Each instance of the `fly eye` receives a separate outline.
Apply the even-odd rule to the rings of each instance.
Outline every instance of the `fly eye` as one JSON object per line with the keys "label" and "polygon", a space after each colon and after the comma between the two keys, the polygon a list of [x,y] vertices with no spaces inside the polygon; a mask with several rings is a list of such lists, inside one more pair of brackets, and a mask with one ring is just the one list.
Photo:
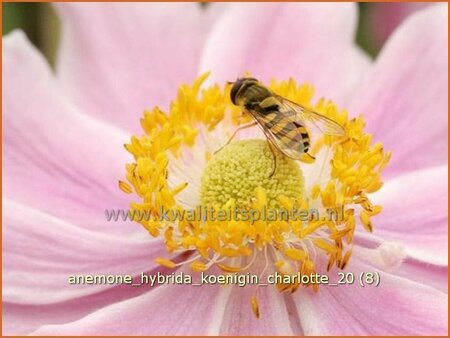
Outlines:
{"label": "fly eye", "polygon": [[238,79],[238,80],[234,82],[232,87],[231,90],[230,94],[230,98],[233,104],[236,104],[236,100],[235,102],[237,92],[238,92],[241,87],[243,83],[241,79]]}

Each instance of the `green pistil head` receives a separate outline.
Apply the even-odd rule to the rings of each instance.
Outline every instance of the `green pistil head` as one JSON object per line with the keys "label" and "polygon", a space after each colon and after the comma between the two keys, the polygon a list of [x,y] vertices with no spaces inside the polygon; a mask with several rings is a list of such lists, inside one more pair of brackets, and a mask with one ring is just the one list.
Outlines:
{"label": "green pistil head", "polygon": [[269,178],[274,168],[274,158],[266,140],[242,140],[227,145],[208,162],[201,179],[201,202],[202,206],[215,205],[222,206],[233,198],[238,208],[248,208],[258,186],[262,187],[266,192],[270,207],[275,208],[280,207],[276,198],[280,194],[295,200],[303,195],[304,181],[303,176],[298,164],[293,160],[279,154],[277,156],[277,167],[273,176]]}

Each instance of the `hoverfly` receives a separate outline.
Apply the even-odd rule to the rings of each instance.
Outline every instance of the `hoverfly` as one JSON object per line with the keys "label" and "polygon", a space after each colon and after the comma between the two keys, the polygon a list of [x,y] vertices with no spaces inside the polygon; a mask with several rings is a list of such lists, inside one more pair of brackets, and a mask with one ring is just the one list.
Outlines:
{"label": "hoverfly", "polygon": [[344,128],[336,122],[318,113],[278,95],[260,83],[257,79],[249,77],[236,79],[231,89],[230,96],[232,103],[240,107],[244,113],[250,114],[254,121],[238,128],[233,134],[226,144],[229,144],[239,130],[245,129],[257,125],[261,128],[267,139],[274,158],[274,168],[270,178],[275,173],[276,167],[276,157],[273,147],[286,156],[299,161],[305,154],[313,159],[315,158],[308,153],[310,145],[310,137],[306,126],[314,126],[324,134],[340,136],[345,135]]}

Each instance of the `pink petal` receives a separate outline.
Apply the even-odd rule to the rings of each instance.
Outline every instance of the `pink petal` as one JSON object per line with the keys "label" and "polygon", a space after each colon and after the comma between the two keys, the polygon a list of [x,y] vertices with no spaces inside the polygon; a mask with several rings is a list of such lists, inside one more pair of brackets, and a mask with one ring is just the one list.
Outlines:
{"label": "pink petal", "polygon": [[413,260],[406,260],[399,269],[394,272],[395,274],[405,278],[408,278],[419,283],[427,285],[443,292],[448,293],[448,266],[440,266],[432,265],[425,263]]}
{"label": "pink petal", "polygon": [[370,66],[369,58],[354,44],[354,39],[357,22],[357,8],[355,4],[303,3],[240,3],[234,5],[218,20],[207,41],[203,56],[201,70],[212,70],[212,79],[222,82],[231,81],[249,71],[252,75],[266,82],[272,78],[285,79],[292,77],[301,82],[309,82],[314,85],[319,96],[325,96],[345,106]]}
{"label": "pink petal", "polygon": [[[447,335],[448,325],[448,299],[447,294],[430,287],[378,270],[355,259],[351,259],[349,267],[345,271],[355,274],[355,283],[351,285],[341,285],[333,287],[322,285],[319,292],[315,294],[308,290],[304,290],[299,294],[292,295],[296,302],[301,322],[306,335]],[[363,287],[358,284],[359,276],[363,272],[378,272],[380,276],[380,283],[378,287],[367,285]],[[331,274],[329,278],[337,278]]]}
{"label": "pink petal", "polygon": [[135,275],[155,267],[152,258],[166,254],[164,246],[159,240],[150,240],[146,237],[133,239],[97,233],[83,229],[36,210],[8,200],[3,200],[3,234],[4,238],[3,259],[3,301],[21,304],[49,304],[64,301],[99,292],[115,284],[85,284],[79,285],[69,284],[69,275]]}
{"label": "pink petal", "polygon": [[230,298],[225,308],[224,317],[220,332],[220,335],[231,336],[242,336],[293,335],[289,320],[289,315],[286,309],[286,305],[283,297],[273,285],[266,287],[262,287],[257,291],[257,296],[260,312],[260,318],[257,319],[251,309],[250,298],[255,291],[255,287],[248,285],[244,287],[235,286],[230,294]]}
{"label": "pink petal", "polygon": [[128,136],[105,122],[100,122],[84,114],[74,107],[60,89],[43,58],[20,32],[14,32],[3,40],[3,107],[4,143],[3,164],[3,195],[16,201],[87,228],[122,234],[139,229],[138,225],[120,222],[105,222],[104,209],[117,208],[127,208],[130,198],[118,188],[118,180],[124,177],[125,165],[130,159],[122,144],[129,141]]}
{"label": "pink petal", "polygon": [[426,262],[439,265],[448,265],[448,169],[446,165],[439,167],[417,171],[400,176],[388,181],[380,191],[373,199],[374,203],[382,205],[383,209],[382,213],[373,218],[374,226],[374,235],[381,240],[398,241],[405,245],[406,253],[411,257]]}
{"label": "pink petal", "polygon": [[[379,269],[385,270],[390,273],[416,282],[425,285],[435,288],[446,293],[448,292],[448,266],[434,265],[408,257],[404,257],[404,253],[400,253],[392,247],[398,246],[403,251],[405,250],[400,241],[395,242],[381,241],[381,243],[371,248],[365,248],[355,244],[352,257],[356,257],[370,264]],[[399,264],[391,264],[397,260]],[[389,250],[385,249],[391,247]]]}
{"label": "pink petal", "polygon": [[[220,335],[231,336],[242,336],[295,335],[291,327],[290,318],[283,295],[278,292],[277,288],[273,285],[258,287],[253,284],[249,283],[242,287],[235,285],[233,286],[224,312],[224,316],[220,331]],[[250,268],[247,272],[251,275],[260,276],[264,268],[265,264],[264,259],[258,259]],[[260,317],[257,319],[252,311],[250,300],[252,296],[256,296],[259,306]],[[268,273],[261,276],[261,283],[266,282]],[[273,270],[273,263],[269,262],[269,270]],[[296,313],[292,315],[296,317]]]}
{"label": "pink petal", "polygon": [[138,288],[127,285],[119,285],[94,294],[74,299],[53,304],[43,304],[35,305],[19,304],[3,302],[2,306],[3,312],[3,335],[26,335],[36,330],[43,325],[68,323],[82,318],[100,308],[119,301],[134,297],[149,290],[143,287]]}
{"label": "pink petal", "polygon": [[215,7],[203,9],[197,4],[117,3],[68,3],[56,5],[63,24],[62,44],[58,66],[58,74],[63,86],[79,106],[91,114],[128,130],[140,131],[139,119],[144,111],[158,105],[168,106],[169,101],[177,95],[177,87],[182,83],[191,81],[197,76],[199,58],[206,35],[216,13]]}
{"label": "pink petal", "polygon": [[366,114],[368,131],[375,133],[376,139],[381,140],[386,149],[393,151],[393,157],[387,169],[389,173],[394,173],[447,163],[448,116],[448,17],[446,4],[439,4],[418,12],[410,17],[392,36],[379,56],[372,73],[360,93],[356,93],[356,101],[352,106],[351,112]]}
{"label": "pink petal", "polygon": [[[24,335],[29,334],[44,325],[62,324],[74,321],[84,317],[93,312],[108,305],[131,298],[135,297],[147,292],[158,285],[152,286],[145,284],[139,287],[121,284],[90,295],[77,298],[53,304],[41,304],[37,305],[19,304],[3,302],[2,308],[3,310],[3,335]],[[143,271],[146,274],[155,274],[160,273],[168,276],[174,270],[159,266],[154,269]],[[136,276],[134,282],[139,282],[141,276]],[[183,259],[183,257],[178,257],[174,260]]]}
{"label": "pink petal", "polygon": [[[166,335],[224,335],[249,333],[266,335],[272,332],[283,334],[292,334],[290,327],[289,318],[283,298],[273,287],[261,288],[258,292],[258,296],[261,313],[261,318],[257,320],[251,310],[250,298],[256,288],[248,285],[244,287],[234,286],[203,285],[199,287],[188,285],[168,285],[160,286],[155,290],[142,296],[104,308],[87,317],[73,323],[57,326],[48,326],[40,329],[34,334],[78,334],[83,335],[87,334]],[[205,272],[209,274],[219,274],[218,270]],[[160,304],[174,304],[166,307]],[[121,319],[117,321],[117,314]]]}
{"label": "pink petal", "polygon": [[37,335],[165,335],[217,335],[223,315],[225,304],[230,288],[217,285],[209,285],[195,286],[184,284],[174,284],[168,283],[158,287],[154,290],[143,295],[105,307],[82,319],[65,325],[53,325],[45,326],[33,333]]}

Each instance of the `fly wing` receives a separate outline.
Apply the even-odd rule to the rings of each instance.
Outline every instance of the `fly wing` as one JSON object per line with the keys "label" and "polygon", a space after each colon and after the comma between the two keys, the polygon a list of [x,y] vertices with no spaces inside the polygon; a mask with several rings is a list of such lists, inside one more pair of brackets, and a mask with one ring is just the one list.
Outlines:
{"label": "fly wing", "polygon": [[277,95],[276,97],[279,101],[281,105],[280,110],[285,111],[295,112],[296,120],[304,124],[307,128],[311,128],[319,130],[320,132],[328,135],[341,136],[345,136],[345,131],[343,127],[338,123],[327,117],[323,115],[294,102]]}
{"label": "fly wing", "polygon": [[299,160],[308,149],[309,145],[309,138],[306,129],[301,124],[296,121],[296,113],[293,111],[286,111],[274,110],[262,113],[256,109],[249,111],[250,115],[254,118],[261,128],[270,142],[281,152],[288,157]]}

